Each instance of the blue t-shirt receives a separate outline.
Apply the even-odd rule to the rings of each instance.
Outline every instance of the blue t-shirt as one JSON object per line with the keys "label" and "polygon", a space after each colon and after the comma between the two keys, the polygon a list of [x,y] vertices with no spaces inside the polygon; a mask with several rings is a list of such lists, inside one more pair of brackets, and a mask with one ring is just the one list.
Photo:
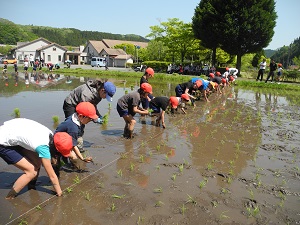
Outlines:
{"label": "blue t-shirt", "polygon": [[64,122],[60,123],[58,127],[56,129],[54,133],[54,134],[58,132],[67,132],[72,138],[73,146],[75,146],[77,145],[77,141],[78,135],[81,131],[80,126],[78,126],[72,119],[73,115],[69,116]]}

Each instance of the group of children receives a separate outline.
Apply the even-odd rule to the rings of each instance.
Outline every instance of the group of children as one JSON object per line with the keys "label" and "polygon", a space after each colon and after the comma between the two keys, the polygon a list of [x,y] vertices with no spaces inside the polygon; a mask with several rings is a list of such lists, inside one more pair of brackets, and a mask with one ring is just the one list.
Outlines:
{"label": "group of children", "polygon": [[[187,82],[179,84],[175,87],[176,96],[167,97],[165,96],[158,96],[154,97],[152,94],[152,87],[149,83],[149,79],[154,77],[154,70],[150,67],[145,70],[144,74],[140,80],[140,88],[136,91],[125,95],[120,98],[117,103],[117,110],[120,116],[124,118],[125,124],[123,137],[131,139],[133,136],[133,132],[136,122],[133,116],[137,113],[144,115],[158,116],[157,117],[155,122],[156,126],[161,126],[166,129],[165,118],[165,113],[168,107],[171,109],[171,113],[180,108],[181,112],[186,113],[186,104],[190,102],[195,106],[195,101],[199,92],[208,103],[209,101],[208,96],[211,92],[216,91],[221,94],[221,87],[225,87],[235,81],[237,77],[238,70],[234,68],[226,68],[226,71],[223,75],[219,72],[209,74],[209,78],[207,80],[197,77],[193,78]],[[141,103],[142,107],[139,107]]]}
{"label": "group of children", "polygon": [[[75,88],[65,99],[63,105],[63,109],[65,116],[65,120],[59,124],[55,131],[53,132],[43,125],[35,121],[23,118],[18,118],[7,121],[0,127],[0,157],[8,164],[12,164],[24,172],[15,182],[6,198],[11,199],[15,198],[22,189],[27,185],[29,189],[35,189],[35,184],[42,164],[52,183],[57,196],[62,196],[62,190],[59,183],[60,160],[61,159],[79,169],[86,163],[93,161],[92,157],[84,157],[83,140],[85,125],[92,121],[99,124],[103,124],[103,118],[97,109],[97,104],[103,99],[107,99],[110,103],[116,91],[116,87],[112,82],[97,80],[90,80],[85,83]],[[148,67],[140,80],[140,85],[138,90],[124,95],[118,99],[116,108],[119,116],[123,118],[125,123],[124,132],[123,136],[129,139],[133,138],[133,133],[136,122],[134,118],[136,113],[143,115],[152,115],[157,116],[155,124],[166,129],[165,118],[165,112],[169,106],[173,114],[179,107],[182,113],[186,113],[186,104],[189,102],[195,103],[196,94],[200,92],[208,103],[208,95],[215,90],[221,92],[220,87],[229,85],[234,81],[235,75],[231,74],[228,68],[224,74],[217,72],[215,74],[211,73],[208,80],[196,77],[187,82],[177,85],[175,89],[176,96],[152,96],[152,87],[149,83],[149,79],[154,77],[154,70]]]}
{"label": "group of children", "polygon": [[102,117],[95,106],[103,99],[111,100],[116,91],[115,85],[110,82],[90,81],[73,90],[65,99],[63,109],[66,117],[64,121],[58,125],[57,129],[53,132],[43,125],[35,121],[23,118],[16,118],[5,122],[0,128],[0,156],[8,165],[13,165],[24,172],[15,182],[5,199],[12,199],[16,197],[23,188],[27,185],[28,189],[34,189],[41,166],[42,164],[53,185],[54,191],[57,196],[62,196],[62,190],[59,183],[60,159],[69,160],[76,168],[80,168],[83,162],[91,162],[93,157],[84,157],[84,155],[79,147],[83,142],[82,137],[84,133],[84,126],[91,121],[102,124]]}

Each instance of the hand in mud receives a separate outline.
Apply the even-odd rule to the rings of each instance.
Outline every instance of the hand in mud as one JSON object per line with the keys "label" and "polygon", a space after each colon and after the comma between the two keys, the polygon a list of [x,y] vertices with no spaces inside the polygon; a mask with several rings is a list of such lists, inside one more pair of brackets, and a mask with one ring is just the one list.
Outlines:
{"label": "hand in mud", "polygon": [[166,127],[164,122],[163,121],[162,126],[165,130]]}
{"label": "hand in mud", "polygon": [[89,162],[93,162],[93,161],[92,157],[87,157],[83,159],[83,161],[89,163]]}

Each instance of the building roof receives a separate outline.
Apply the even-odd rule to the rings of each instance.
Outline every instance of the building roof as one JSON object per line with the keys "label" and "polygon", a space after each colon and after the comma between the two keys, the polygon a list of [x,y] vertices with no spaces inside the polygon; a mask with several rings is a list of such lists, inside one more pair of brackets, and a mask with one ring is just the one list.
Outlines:
{"label": "building roof", "polygon": [[124,50],[120,49],[105,48],[102,50],[104,51],[109,55],[111,56],[116,55],[114,56],[121,55],[126,55],[126,52]]}
{"label": "building roof", "polygon": [[17,43],[17,47],[16,47],[11,50],[14,50],[30,45],[34,43],[42,40],[43,41],[49,44],[51,44],[51,42],[44,38],[39,38],[37,39],[36,39],[30,42],[19,42]]}
{"label": "building roof", "polygon": [[89,39],[89,43],[95,48],[98,53],[101,53],[99,52],[103,50],[102,49],[107,47],[102,41],[90,40]]}
{"label": "building roof", "polygon": [[56,43],[51,43],[51,44],[43,46],[42,47],[37,49],[37,51],[39,51],[50,48],[51,47],[55,46],[62,49],[62,50],[66,51],[68,50],[64,47]]}
{"label": "building roof", "polygon": [[142,48],[146,48],[148,46],[148,42],[143,42],[133,41],[117,40],[107,39],[103,39],[102,41],[108,48],[112,48],[116,45],[118,45],[123,44],[123,43],[136,45],[141,47]]}

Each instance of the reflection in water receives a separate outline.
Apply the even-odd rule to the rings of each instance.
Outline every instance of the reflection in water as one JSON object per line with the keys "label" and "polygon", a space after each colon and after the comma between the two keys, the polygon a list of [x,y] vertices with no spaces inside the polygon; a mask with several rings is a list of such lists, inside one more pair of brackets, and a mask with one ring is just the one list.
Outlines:
{"label": "reflection in water", "polygon": [[[223,95],[213,97],[219,98],[208,103],[200,101],[195,109],[188,108],[187,115],[178,114],[174,117],[166,116],[168,126],[165,130],[154,126],[152,122],[155,118],[147,117],[143,119],[137,116],[136,137],[132,140],[122,139],[123,121],[116,112],[116,100],[123,95],[124,91],[138,88],[139,78],[123,82],[114,81],[118,87],[114,100],[110,105],[105,101],[101,101],[98,107],[101,114],[109,113],[109,122],[104,126],[92,124],[87,127],[86,138],[100,148],[92,150],[93,154],[100,162],[104,162],[104,158],[110,158],[109,162],[116,160],[112,166],[94,175],[88,182],[78,185],[78,191],[61,198],[56,198],[42,210],[30,214],[30,223],[38,223],[38,218],[46,218],[48,224],[75,224],[87,222],[93,224],[97,224],[103,215],[108,220],[114,221],[118,212],[109,214],[107,209],[112,202],[111,194],[122,194],[126,193],[125,208],[133,195],[137,203],[144,202],[150,203],[150,210],[157,200],[163,200],[166,205],[165,210],[169,209],[169,199],[173,203],[177,201],[182,205],[187,193],[196,195],[198,199],[207,197],[209,204],[212,199],[205,194],[230,184],[230,178],[237,180],[246,171],[252,166],[259,145],[264,142],[261,134],[262,128],[271,130],[270,121],[266,119],[271,111],[273,116],[277,115],[287,108],[290,101],[296,101],[277,93],[259,91],[251,91],[234,88],[230,89]],[[21,89],[22,85],[7,90],[9,95],[1,89],[0,104],[0,123],[12,118],[11,114],[15,108],[20,108],[21,117],[33,119],[51,128],[53,126],[52,117],[54,115],[64,118],[62,107],[65,96],[76,86],[81,84],[79,80],[74,80],[71,84],[61,83],[46,89],[30,87]],[[26,192],[15,201],[19,205],[3,204],[3,198],[0,203],[8,207],[7,213],[14,206],[16,216],[43,201],[49,195],[38,191],[38,197],[34,197],[37,192]],[[174,95],[173,91],[176,84],[155,84],[153,93],[163,93],[167,96]],[[203,189],[199,193],[199,181],[204,177],[209,178],[207,190]],[[162,186],[165,191],[160,196],[153,194],[153,188]],[[66,186],[73,182],[74,174],[69,174],[63,181]],[[106,189],[97,188],[99,180],[105,183]],[[184,172],[180,174],[178,165],[185,165]],[[6,166],[1,159],[0,164],[1,171],[5,170]],[[122,178],[116,177],[118,170],[122,170]],[[86,197],[87,192],[91,194],[92,200],[88,201]],[[173,174],[177,175],[177,181],[170,179]],[[146,213],[138,209],[136,216]],[[260,159],[263,166],[267,157]],[[291,138],[298,133],[290,131]],[[80,215],[80,219],[74,217],[74,213]],[[171,195],[164,196],[168,191],[172,191]],[[217,197],[219,190],[212,193]],[[178,210],[178,204],[172,212]],[[10,220],[5,216],[4,222]],[[154,167],[160,167],[160,172]],[[126,218],[121,216],[126,224]],[[124,183],[133,183],[128,186]],[[232,207],[233,213],[237,211]],[[94,170],[98,169],[96,164]]]}

